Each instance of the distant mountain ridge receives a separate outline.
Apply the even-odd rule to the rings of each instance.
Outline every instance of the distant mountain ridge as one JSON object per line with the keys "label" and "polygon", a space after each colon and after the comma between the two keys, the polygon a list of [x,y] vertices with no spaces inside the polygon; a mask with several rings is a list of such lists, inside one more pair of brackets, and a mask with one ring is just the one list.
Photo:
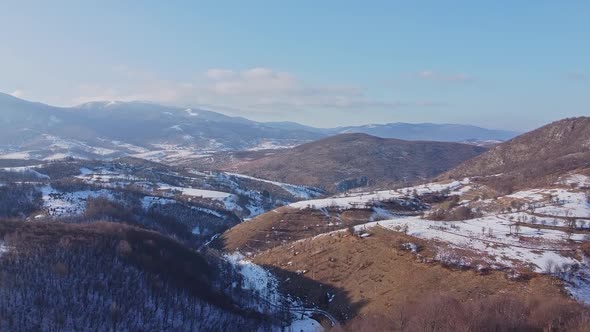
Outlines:
{"label": "distant mountain ridge", "polygon": [[296,145],[324,137],[325,135],[301,130],[286,130],[270,127],[254,121],[203,110],[178,108],[143,102],[92,102],[69,108],[63,108],[25,101],[5,94],[0,94],[0,146],[9,157],[13,153],[19,157],[27,156],[40,159],[54,158],[70,155],[85,158],[113,158],[121,156],[161,152],[163,156],[174,152],[188,158],[195,154],[210,151],[237,150],[253,149],[261,145],[267,147],[279,146],[283,147]]}
{"label": "distant mountain ridge", "polygon": [[336,128],[337,133],[363,133],[384,138],[393,138],[407,140],[456,142],[474,140],[498,140],[502,141],[510,139],[518,135],[519,133],[510,131],[489,129],[469,125],[453,124],[418,123],[416,124],[398,122],[400,123],[378,124]]}
{"label": "distant mountain ridge", "polygon": [[323,134],[328,136],[340,134],[355,133],[362,133],[383,138],[392,138],[406,140],[431,141],[456,142],[485,141],[504,141],[518,136],[520,133],[512,131],[482,128],[477,126],[457,124],[411,123],[405,123],[401,122],[382,124],[370,124],[358,126],[350,126],[331,128],[318,128],[307,126],[293,122],[267,122],[266,125],[276,128],[283,129],[296,129]]}
{"label": "distant mountain ridge", "polygon": [[57,107],[24,100],[0,92],[0,158],[16,158],[56,159],[68,156],[95,159],[113,158],[130,155],[152,160],[172,163],[181,160],[187,160],[210,152],[241,150],[255,150],[291,147],[341,133],[364,133],[375,136],[408,140],[462,141],[473,140],[504,140],[511,137],[514,133],[461,125],[413,124],[400,123],[326,129],[311,127],[292,122],[258,122],[240,117],[233,117],[210,111],[167,106],[146,102],[91,102],[72,107]]}

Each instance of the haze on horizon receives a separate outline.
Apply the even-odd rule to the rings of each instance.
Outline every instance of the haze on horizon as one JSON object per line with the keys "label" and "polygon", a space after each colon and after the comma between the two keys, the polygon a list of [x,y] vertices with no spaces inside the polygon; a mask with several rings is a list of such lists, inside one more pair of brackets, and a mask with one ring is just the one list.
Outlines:
{"label": "haze on horizon", "polygon": [[561,118],[590,114],[587,95],[590,90],[590,45],[586,42],[590,27],[590,3],[584,1],[556,2],[519,2],[498,1],[491,3],[455,2],[451,5],[433,1],[410,3],[383,1],[356,2],[352,1],[292,2],[248,1],[97,2],[61,1],[3,1],[0,16],[0,90],[20,98],[61,106],[69,106],[96,100],[142,100],[177,106],[199,107],[261,121],[293,121],[320,127],[392,122],[464,123],[493,128],[524,131]]}

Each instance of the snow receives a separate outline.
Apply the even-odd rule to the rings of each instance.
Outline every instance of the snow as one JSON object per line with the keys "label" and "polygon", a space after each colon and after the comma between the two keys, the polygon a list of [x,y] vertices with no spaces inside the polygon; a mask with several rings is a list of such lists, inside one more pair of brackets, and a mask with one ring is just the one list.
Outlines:
{"label": "snow", "polygon": [[581,267],[570,279],[566,286],[566,288],[570,293],[573,298],[587,305],[590,305],[590,257],[584,257]]}
{"label": "snow", "polygon": [[73,154],[69,153],[57,153],[50,155],[42,159],[44,161],[53,161],[60,160],[72,157],[76,157]]}
{"label": "snow", "polygon": [[161,205],[168,204],[172,204],[176,203],[176,201],[171,199],[164,198],[152,196],[144,196],[142,200],[142,205],[143,209],[147,210],[152,206],[156,204],[163,204]]}
{"label": "snow", "polygon": [[294,185],[280,182],[263,179],[241,174],[236,173],[232,173],[226,172],[227,175],[239,178],[247,179],[271,184],[280,187],[288,192],[292,195],[298,198],[304,199],[308,199],[322,195],[319,189],[311,188],[310,187]]}
{"label": "snow", "polygon": [[531,201],[540,201],[544,199],[545,197],[544,195],[545,193],[543,189],[532,189],[534,190],[523,191],[517,192],[510,195],[508,195],[505,197],[520,199]]}
{"label": "snow", "polygon": [[0,154],[0,159],[32,159],[31,152],[27,151],[22,151],[20,152],[14,152],[1,155]]}
{"label": "snow", "polygon": [[582,187],[590,187],[590,177],[580,174],[573,174],[568,176],[561,179],[560,179],[559,183],[568,185],[572,185],[579,188]]}
{"label": "snow", "polygon": [[86,205],[87,198],[106,197],[112,199],[112,192],[103,189],[94,191],[90,190],[70,192],[65,193],[56,190],[49,185],[41,187],[44,208],[48,211],[49,215],[57,217],[62,216],[74,216],[82,214],[85,211]]}
{"label": "snow", "polygon": [[221,200],[225,199],[232,195],[231,193],[216,191],[200,189],[172,186],[167,184],[159,183],[157,189],[167,191],[179,192],[187,196],[207,198]]}
{"label": "snow", "polygon": [[80,168],[80,172],[82,176],[84,176],[88,175],[93,174],[93,171],[87,168],[83,167],[84,168]]}
{"label": "snow", "polygon": [[264,141],[255,146],[248,149],[246,150],[251,151],[272,150],[283,149],[287,149],[292,148],[298,145],[302,144],[302,142],[300,141],[287,142],[281,141],[283,142],[271,141]]}
{"label": "snow", "polygon": [[461,187],[470,183],[470,179],[466,178],[464,180],[445,183],[433,183],[394,190],[389,190],[373,192],[350,193],[338,196],[321,199],[309,200],[297,202],[289,204],[290,207],[300,209],[312,208],[316,209],[333,208],[345,209],[358,208],[367,208],[372,206],[374,202],[380,202],[395,199],[405,198],[414,193],[420,195],[448,190],[451,191],[460,191]]}
{"label": "snow", "polygon": [[133,157],[147,160],[157,162],[177,163],[178,162],[187,160],[191,160],[210,156],[210,154],[205,154],[201,151],[189,148],[182,148],[177,146],[171,145],[163,145],[165,146],[158,145],[159,150],[146,151],[144,152],[131,155]]}
{"label": "snow", "polygon": [[113,145],[117,147],[125,149],[132,152],[139,153],[144,153],[149,151],[148,149],[134,145],[115,140],[110,141],[106,139],[102,138],[97,138],[100,140],[104,142],[108,142]]}
{"label": "snow", "polygon": [[199,116],[199,113],[195,111],[194,111],[191,109],[185,109],[185,111],[188,115],[189,116],[194,117]]}
{"label": "snow", "polygon": [[289,204],[290,207],[300,209],[312,208],[316,209],[333,208],[347,209],[359,207],[369,207],[372,202],[379,201],[386,201],[386,200],[404,197],[403,193],[393,190],[389,191],[382,191],[374,193],[368,193],[350,194],[350,196],[340,196],[328,198],[311,200],[302,201]]}
{"label": "snow", "polygon": [[573,192],[562,189],[554,189],[547,192],[560,202],[556,205],[543,207],[536,210],[537,213],[566,217],[571,217],[590,218],[590,204],[587,199],[586,194],[582,192]]}
{"label": "snow", "polygon": [[[502,217],[488,216],[481,218],[463,221],[446,222],[426,220],[419,217],[408,217],[376,222],[355,226],[355,231],[363,231],[378,226],[397,231],[407,226],[408,235],[428,240],[435,240],[450,244],[454,247],[486,254],[498,263],[510,267],[514,267],[514,261],[520,262],[524,266],[530,266],[537,272],[544,272],[548,262],[551,261],[558,265],[580,263],[576,260],[566,256],[567,250],[564,245],[568,235],[563,231],[543,229],[540,234],[537,229],[521,226],[518,236],[509,236],[511,222]],[[521,242],[520,237],[532,239],[537,241]],[[581,234],[579,236],[573,240],[581,240]],[[515,233],[514,226],[511,233]]]}
{"label": "snow", "polygon": [[224,256],[229,263],[236,267],[243,278],[242,284],[242,288],[256,291],[264,301],[258,301],[259,310],[265,310],[261,307],[265,305],[263,302],[267,302],[271,306],[270,310],[278,310],[282,307],[284,298],[282,296],[279,291],[279,285],[277,279],[268,271],[262,267],[255,264],[246,259],[241,253],[236,252],[236,253],[225,255]]}
{"label": "snow", "polygon": [[123,186],[127,185],[132,181],[139,181],[140,179],[134,175],[123,174],[116,172],[103,169],[92,170],[87,168],[80,168],[81,175],[75,177],[82,180],[86,183],[93,184],[100,184],[104,186],[113,187]]}
{"label": "snow", "polygon": [[8,247],[1,242],[0,243],[0,257],[9,250]]}
{"label": "snow", "polygon": [[293,321],[290,326],[286,327],[284,331],[291,332],[323,332],[324,330],[320,323],[313,319],[305,316],[301,319],[298,319]]}
{"label": "snow", "polygon": [[49,176],[46,175],[39,172],[35,170],[36,166],[24,166],[20,167],[10,167],[0,168],[0,170],[2,170],[8,172],[27,174],[30,174],[35,176],[40,179],[49,179]]}

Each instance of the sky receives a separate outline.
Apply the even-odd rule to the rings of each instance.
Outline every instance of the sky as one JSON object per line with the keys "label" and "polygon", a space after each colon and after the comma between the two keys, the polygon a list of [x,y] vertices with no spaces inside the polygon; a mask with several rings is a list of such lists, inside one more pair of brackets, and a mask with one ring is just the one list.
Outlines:
{"label": "sky", "polygon": [[361,1],[333,0],[163,1],[61,1],[0,1],[0,91],[25,99],[60,106],[70,106],[96,100],[147,101],[184,107],[197,107],[261,121],[293,121],[321,127],[396,122],[464,123],[493,128],[525,131],[564,117],[590,115],[590,1]]}

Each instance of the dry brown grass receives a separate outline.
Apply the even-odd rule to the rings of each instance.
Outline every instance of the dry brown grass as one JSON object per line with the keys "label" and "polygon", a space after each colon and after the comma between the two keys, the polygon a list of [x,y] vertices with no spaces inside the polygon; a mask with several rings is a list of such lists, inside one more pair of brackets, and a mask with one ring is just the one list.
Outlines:
{"label": "dry brown grass", "polygon": [[[306,299],[308,302],[318,304],[342,318],[352,318],[357,312],[351,311],[351,304],[361,304],[357,317],[369,317],[391,311],[395,308],[415,304],[417,300],[433,295],[443,293],[454,298],[462,304],[508,293],[512,298],[525,300],[537,296],[543,296],[567,300],[560,288],[560,284],[553,279],[538,275],[533,275],[526,281],[510,281],[505,273],[497,271],[481,274],[472,270],[461,270],[446,268],[440,264],[421,259],[407,251],[400,249],[402,243],[411,242],[419,244],[424,248],[419,254],[426,257],[433,256],[433,249],[429,243],[398,233],[375,228],[371,237],[362,239],[342,233],[323,236],[274,248],[260,254],[253,259],[256,263],[276,268],[277,275],[281,276],[281,271],[286,271],[284,277],[288,276],[292,279],[284,284],[289,292]],[[305,277],[339,290],[332,303],[325,302],[325,287],[314,287]],[[298,271],[305,271],[301,282],[291,275]]]}
{"label": "dry brown grass", "polygon": [[371,210],[363,210],[329,211],[330,217],[326,216],[322,211],[314,210],[301,210],[288,207],[283,207],[259,216],[249,221],[237,225],[224,233],[215,245],[227,251],[236,251],[257,252],[295,241],[355,225],[367,222],[372,212]]}

